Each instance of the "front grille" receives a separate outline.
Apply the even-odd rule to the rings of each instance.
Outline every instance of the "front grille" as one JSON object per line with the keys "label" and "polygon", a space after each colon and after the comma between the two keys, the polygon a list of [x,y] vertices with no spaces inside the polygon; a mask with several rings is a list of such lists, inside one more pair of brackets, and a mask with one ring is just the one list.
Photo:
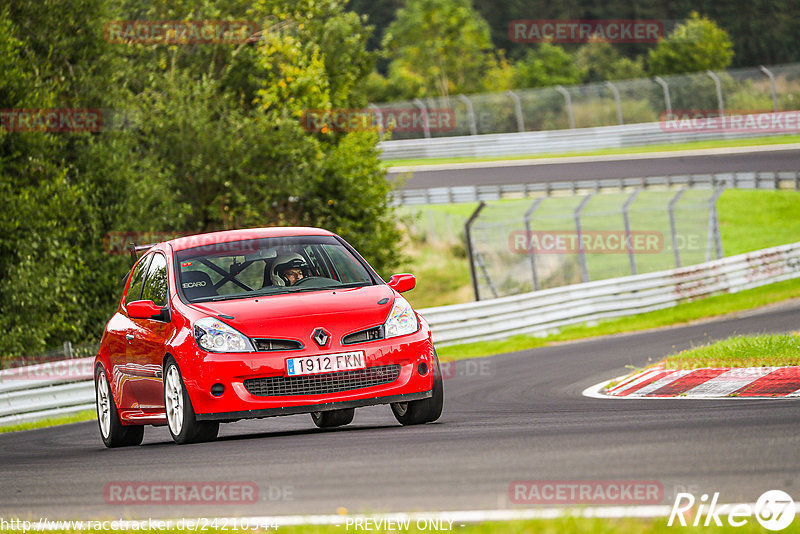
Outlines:
{"label": "front grille", "polygon": [[384,338],[383,330],[383,326],[378,326],[372,328],[349,334],[343,337],[342,343],[346,345],[351,344],[360,343],[382,339]]}
{"label": "front grille", "polygon": [[244,386],[251,395],[258,396],[283,396],[327,394],[364,388],[390,383],[398,378],[400,371],[400,364],[370,367],[363,369],[305,376],[285,377],[269,377],[244,380]]}
{"label": "front grille", "polygon": [[275,339],[255,338],[253,340],[256,350],[260,352],[271,351],[299,350],[303,348],[302,344],[298,341],[281,339]]}

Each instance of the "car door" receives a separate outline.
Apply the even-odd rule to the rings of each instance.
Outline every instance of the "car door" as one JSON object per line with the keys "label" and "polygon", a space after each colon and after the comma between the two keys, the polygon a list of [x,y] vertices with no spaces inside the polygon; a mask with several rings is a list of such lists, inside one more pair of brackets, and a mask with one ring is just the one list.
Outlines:
{"label": "car door", "polygon": [[[128,372],[131,378],[132,387],[140,409],[145,412],[158,412],[164,410],[162,371],[162,364],[165,351],[165,344],[170,330],[169,313],[163,319],[151,318],[134,318],[130,319],[135,326],[127,348]],[[150,300],[160,307],[169,307],[167,265],[165,256],[159,252],[155,252],[148,267],[142,290],[141,300]]]}
{"label": "car door", "polygon": [[131,273],[128,288],[125,294],[123,306],[112,318],[107,328],[109,335],[113,335],[117,341],[114,345],[120,349],[110,351],[109,356],[111,367],[111,378],[121,414],[132,410],[137,411],[139,407],[131,379],[128,362],[130,344],[138,327],[127,315],[125,307],[131,302],[140,300],[146,274],[149,263],[152,258],[152,254],[144,257],[136,264]]}

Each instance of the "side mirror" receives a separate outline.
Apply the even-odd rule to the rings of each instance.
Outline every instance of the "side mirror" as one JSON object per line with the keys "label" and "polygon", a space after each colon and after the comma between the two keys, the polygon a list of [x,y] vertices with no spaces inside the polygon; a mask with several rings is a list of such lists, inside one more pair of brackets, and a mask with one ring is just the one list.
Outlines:
{"label": "side mirror", "polygon": [[401,293],[413,289],[416,284],[416,280],[413,274],[404,273],[402,274],[395,274],[391,276],[388,285],[393,289]]}
{"label": "side mirror", "polygon": [[156,306],[152,300],[141,300],[129,303],[126,307],[129,318],[148,319],[152,319],[164,321],[169,321],[169,313],[168,308]]}

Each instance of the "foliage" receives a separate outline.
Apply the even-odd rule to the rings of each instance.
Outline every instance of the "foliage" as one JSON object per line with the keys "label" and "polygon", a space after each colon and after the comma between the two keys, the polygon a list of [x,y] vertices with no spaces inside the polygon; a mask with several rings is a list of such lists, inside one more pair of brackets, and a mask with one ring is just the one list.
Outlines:
{"label": "foliage", "polygon": [[390,60],[389,79],[403,87],[419,87],[415,93],[405,94],[407,98],[479,92],[483,87],[486,73],[495,66],[495,59],[487,23],[473,9],[469,0],[409,0],[404,7],[397,12],[396,20],[389,26],[384,37],[383,47]]}
{"label": "foliage", "polygon": [[[0,192],[8,205],[0,217],[0,355],[33,354],[68,340],[77,343],[97,340],[120,295],[120,280],[129,265],[126,257],[108,255],[103,238],[110,232],[165,232],[184,234],[231,228],[277,225],[323,226],[347,238],[383,274],[399,262],[398,233],[387,196],[391,188],[378,157],[376,132],[317,132],[304,129],[300,119],[306,109],[358,108],[367,102],[361,85],[374,66],[375,55],[365,49],[369,32],[358,15],[345,11],[337,0],[181,1],[88,0],[79,4],[49,0],[37,3],[15,0],[0,9],[0,109],[85,108],[124,111],[136,120],[124,129],[110,128],[92,132],[46,132],[0,131]],[[254,42],[174,45],[108,42],[102,29],[109,20],[256,20],[261,29]]]}
{"label": "foliage", "polygon": [[729,66],[733,57],[732,42],[727,32],[719,27],[711,20],[706,17],[702,17],[696,12],[692,12],[689,20],[684,24],[678,26],[667,38],[660,40],[657,46],[648,53],[648,70],[651,75],[663,75],[712,70],[722,70]]}
{"label": "foliage", "polygon": [[593,41],[582,46],[575,54],[575,64],[584,74],[582,83],[590,83],[599,81],[644,78],[645,72],[641,58],[632,59],[622,56],[612,44],[604,41]]}
{"label": "foliage", "polygon": [[514,65],[513,83],[516,88],[529,88],[559,85],[571,85],[580,83],[585,74],[575,63],[573,57],[566,53],[562,47],[545,42],[527,52],[525,56]]}

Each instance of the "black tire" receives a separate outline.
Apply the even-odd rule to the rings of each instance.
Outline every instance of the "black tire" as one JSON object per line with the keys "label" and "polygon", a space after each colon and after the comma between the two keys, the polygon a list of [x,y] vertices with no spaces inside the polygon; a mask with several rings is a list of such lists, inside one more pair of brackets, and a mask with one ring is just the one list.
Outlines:
{"label": "black tire", "polygon": [[312,419],[315,425],[320,428],[329,428],[347,425],[353,421],[355,411],[354,407],[349,409],[343,409],[320,412],[311,412]]}
{"label": "black tire", "polygon": [[442,412],[444,400],[444,394],[442,376],[437,356],[435,356],[435,360],[432,397],[420,400],[401,403],[393,403],[391,406],[393,413],[398,422],[405,426],[428,423],[436,421],[440,416]]}
{"label": "black tire", "polygon": [[174,441],[179,445],[209,441],[216,439],[219,429],[219,422],[213,421],[197,421],[196,416],[187,392],[177,362],[170,356],[166,362],[163,375],[165,410],[167,418],[167,426]]}
{"label": "black tire", "polygon": [[140,445],[143,440],[144,426],[140,425],[122,425],[106,373],[102,365],[98,365],[95,374],[96,407],[98,418],[98,424],[102,441],[106,447],[111,448]]}

